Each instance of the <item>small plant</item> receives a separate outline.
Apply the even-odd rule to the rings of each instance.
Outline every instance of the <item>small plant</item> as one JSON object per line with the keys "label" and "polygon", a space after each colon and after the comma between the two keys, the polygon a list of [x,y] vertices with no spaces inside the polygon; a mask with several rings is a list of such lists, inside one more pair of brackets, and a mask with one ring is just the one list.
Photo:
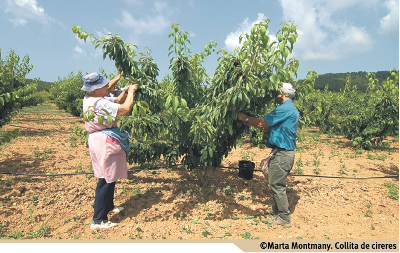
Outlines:
{"label": "small plant", "polygon": [[33,196],[32,201],[34,206],[38,206],[36,205],[40,202],[39,201],[37,196]]}
{"label": "small plant", "polygon": [[313,173],[317,175],[319,175],[321,171],[321,169],[317,167],[313,169]]}
{"label": "small plant", "polygon": [[179,231],[181,232],[192,233],[193,232],[191,226],[188,225],[186,226],[181,230]]}
{"label": "small plant", "polygon": [[217,238],[223,238],[228,236],[232,236],[232,234],[230,233],[225,233],[225,234],[217,236]]}
{"label": "small plant", "polygon": [[140,195],[141,193],[141,192],[140,188],[135,188],[137,189],[132,190],[132,194],[136,195]]}
{"label": "small plant", "polygon": [[378,155],[377,159],[383,161],[385,161],[387,158],[387,154],[384,154],[379,156]]}
{"label": "small plant", "polygon": [[347,170],[345,165],[343,164],[340,165],[340,170],[338,172],[340,176],[341,174],[341,176],[345,174],[346,176],[347,174]]}
{"label": "small plant", "polygon": [[262,222],[270,227],[272,227],[272,223],[269,221],[262,221]]}
{"label": "small plant", "polygon": [[224,188],[224,192],[226,196],[230,196],[232,194],[232,190],[230,186],[226,187],[228,188]]}
{"label": "small plant", "polygon": [[244,143],[244,141],[242,139],[238,139],[237,144],[240,149],[243,145]]}
{"label": "small plant", "polygon": [[251,239],[254,237],[248,232],[243,233],[245,234],[241,234],[242,238],[245,239]]}
{"label": "small plant", "polygon": [[367,207],[368,209],[366,213],[365,212],[365,217],[370,218],[371,218],[371,211],[370,207],[371,209],[371,204],[368,204]]}
{"label": "small plant", "polygon": [[5,185],[7,186],[11,186],[13,181],[13,179],[9,178],[8,180],[7,178]]}
{"label": "small plant", "polygon": [[300,175],[304,174],[304,170],[301,168],[305,165],[303,165],[301,154],[300,157],[296,162],[295,165],[295,173],[299,175]]}
{"label": "small plant", "polygon": [[213,235],[211,233],[204,228],[203,227],[204,231],[203,230],[202,234],[204,237],[208,237],[208,235]]}
{"label": "small plant", "polygon": [[396,200],[399,200],[399,191],[397,186],[396,188],[396,185],[392,183],[387,182],[383,184],[385,185],[384,186],[388,188],[389,192],[388,191],[388,196]]}
{"label": "small plant", "polygon": [[242,151],[239,153],[243,156],[241,158],[243,159],[241,160],[250,161],[254,160],[255,153],[254,152],[246,151]]}

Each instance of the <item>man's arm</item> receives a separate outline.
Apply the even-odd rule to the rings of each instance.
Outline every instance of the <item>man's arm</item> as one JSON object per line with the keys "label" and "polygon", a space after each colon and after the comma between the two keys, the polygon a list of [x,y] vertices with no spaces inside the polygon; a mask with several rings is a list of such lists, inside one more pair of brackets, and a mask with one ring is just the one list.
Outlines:
{"label": "man's arm", "polygon": [[238,113],[238,120],[243,122],[245,125],[254,127],[258,128],[263,131],[268,132],[269,130],[269,126],[265,121],[263,117],[257,117],[259,118],[251,117],[247,116],[247,115],[242,113]]}

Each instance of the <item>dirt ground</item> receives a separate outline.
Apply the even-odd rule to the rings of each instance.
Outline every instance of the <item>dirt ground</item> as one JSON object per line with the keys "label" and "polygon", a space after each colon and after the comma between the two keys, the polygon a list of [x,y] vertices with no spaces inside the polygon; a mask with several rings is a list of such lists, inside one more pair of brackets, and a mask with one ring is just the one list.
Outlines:
{"label": "dirt ground", "polygon": [[[97,179],[88,174],[57,176],[35,176],[0,174],[0,238],[29,239],[83,239],[87,240],[106,239],[260,239],[399,239],[399,201],[389,195],[390,188],[398,196],[399,178],[350,179],[353,178],[393,176],[399,173],[399,145],[397,139],[389,147],[370,151],[357,151],[351,146],[351,142],[343,138],[325,136],[312,129],[300,131],[295,163],[287,187],[292,215],[291,227],[276,226],[269,223],[267,218],[270,214],[269,208],[273,201],[262,172],[256,171],[252,180],[245,180],[238,177],[238,169],[222,168],[207,171],[208,185],[200,188],[193,172],[178,168],[150,170],[128,173],[128,179],[119,180],[116,185],[115,204],[125,207],[124,213],[110,215],[110,220],[120,224],[116,227],[106,230],[93,230],[89,228],[93,211],[94,193]],[[83,121],[58,110],[50,103],[41,106],[23,109],[4,130],[20,129],[20,135],[9,144],[0,146],[0,173],[46,174],[91,172],[90,159],[86,147],[73,132],[76,126],[83,127]],[[238,167],[238,161],[246,157],[258,164],[269,153],[269,149],[260,149],[244,141],[222,162],[225,167]],[[312,175],[339,176],[352,178],[325,178]]]}

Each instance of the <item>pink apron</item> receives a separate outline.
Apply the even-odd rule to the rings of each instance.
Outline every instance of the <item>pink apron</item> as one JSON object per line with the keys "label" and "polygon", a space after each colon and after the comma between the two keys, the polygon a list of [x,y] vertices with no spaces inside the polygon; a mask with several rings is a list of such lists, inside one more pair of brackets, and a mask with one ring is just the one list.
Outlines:
{"label": "pink apron", "polygon": [[[116,126],[116,120],[113,121],[111,125],[108,125],[106,120],[104,120],[104,125],[100,125],[97,120],[98,116],[95,114],[94,120],[91,122],[85,122],[85,128],[89,133],[88,143],[94,176],[98,178],[104,178],[108,184],[116,181],[120,178],[127,178],[127,170],[126,153],[117,140],[100,131],[106,128],[111,128]],[[86,113],[89,109],[93,110],[94,105],[102,98],[96,97],[84,97],[83,102],[83,112]]]}

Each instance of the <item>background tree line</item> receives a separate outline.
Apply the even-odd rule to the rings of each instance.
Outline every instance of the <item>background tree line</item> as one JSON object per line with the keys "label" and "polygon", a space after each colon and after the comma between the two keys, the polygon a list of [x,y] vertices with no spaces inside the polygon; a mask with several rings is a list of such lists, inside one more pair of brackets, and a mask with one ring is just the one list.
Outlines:
{"label": "background tree line", "polygon": [[[347,81],[348,76],[351,75],[351,81],[353,86],[356,86],[358,91],[362,92],[366,92],[368,85],[369,81],[367,75],[368,73],[364,71],[358,71],[360,72],[337,73],[328,73],[319,75],[315,82],[314,88],[317,90],[325,90],[326,86],[328,91],[337,92],[344,89]],[[372,72],[375,76],[378,81],[381,82],[385,81],[391,75],[390,71],[379,71],[375,72]]]}

